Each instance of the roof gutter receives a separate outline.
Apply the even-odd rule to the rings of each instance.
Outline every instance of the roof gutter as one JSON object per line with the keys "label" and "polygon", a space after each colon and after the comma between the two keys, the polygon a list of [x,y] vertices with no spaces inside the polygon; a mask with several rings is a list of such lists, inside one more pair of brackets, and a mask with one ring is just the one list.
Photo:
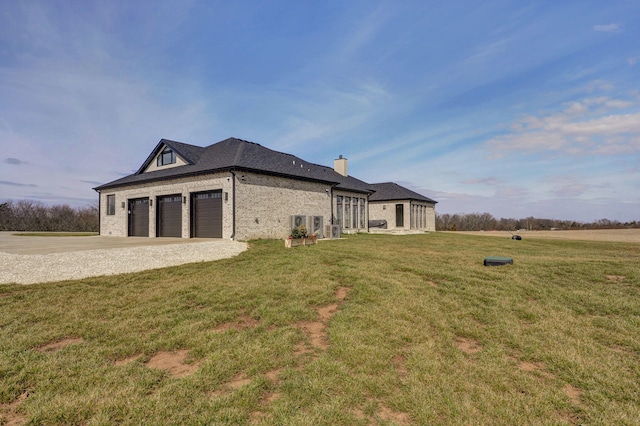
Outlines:
{"label": "roof gutter", "polygon": [[[325,184],[336,185],[340,183],[336,182],[299,176],[264,171],[248,168],[240,167],[223,167],[225,168],[192,171],[187,173],[173,174],[162,176],[147,177],[128,182],[120,183],[119,180],[127,178],[136,174],[125,177],[113,182],[101,185],[92,189],[97,191],[102,190],[129,186],[149,183],[176,179],[195,176],[211,174],[230,172],[233,170],[239,170],[251,173],[296,179],[312,182],[317,182]],[[359,190],[352,190],[347,188],[344,190],[359,192],[364,192]],[[138,176],[143,176],[139,174]]]}

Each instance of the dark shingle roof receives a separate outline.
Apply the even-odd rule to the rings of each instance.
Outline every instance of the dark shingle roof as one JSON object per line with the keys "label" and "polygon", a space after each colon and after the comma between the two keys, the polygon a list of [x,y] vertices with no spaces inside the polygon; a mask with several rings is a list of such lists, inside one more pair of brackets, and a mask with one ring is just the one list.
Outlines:
{"label": "dark shingle roof", "polygon": [[[334,185],[338,188],[366,193],[373,192],[369,184],[349,176],[343,176],[336,172],[332,168],[311,163],[292,155],[272,150],[255,143],[234,138],[230,138],[203,148],[196,146],[163,139],[158,144],[136,173],[100,186],[96,187],[98,191],[110,188],[209,173],[229,171],[249,171],[320,182]],[[169,147],[189,164],[174,167],[143,173],[143,172],[165,144]]]}
{"label": "dark shingle roof", "polygon": [[403,200],[408,200],[406,199],[433,203],[437,203],[437,202],[427,197],[392,182],[371,184],[369,185],[376,192],[369,196],[369,201],[373,202],[380,201]]}

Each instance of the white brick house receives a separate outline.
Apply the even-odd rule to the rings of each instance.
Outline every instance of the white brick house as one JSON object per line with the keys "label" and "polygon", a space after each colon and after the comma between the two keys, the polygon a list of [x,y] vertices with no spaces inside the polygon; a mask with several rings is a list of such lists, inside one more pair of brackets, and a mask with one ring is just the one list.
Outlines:
{"label": "white brick house", "polygon": [[384,221],[386,225],[386,229],[397,230],[410,230],[435,231],[435,206],[436,202],[427,197],[403,187],[395,183],[385,183],[371,184],[370,186],[375,192],[369,196],[369,216],[379,221]]}
{"label": "white brick house", "polygon": [[[297,157],[268,149],[258,144],[233,138],[205,147],[201,147],[163,139],[156,146],[136,173],[94,188],[99,193],[100,215],[100,234],[116,236],[232,238],[242,240],[261,238],[284,238],[291,233],[292,221],[303,221],[310,231],[322,236],[329,230],[328,225],[338,225],[343,232],[367,232],[371,217],[370,196],[375,193],[374,186],[349,176],[347,172],[347,160],[340,157],[331,168],[307,162]],[[432,211],[435,201],[422,197],[431,202]],[[426,230],[434,227],[422,226]]]}

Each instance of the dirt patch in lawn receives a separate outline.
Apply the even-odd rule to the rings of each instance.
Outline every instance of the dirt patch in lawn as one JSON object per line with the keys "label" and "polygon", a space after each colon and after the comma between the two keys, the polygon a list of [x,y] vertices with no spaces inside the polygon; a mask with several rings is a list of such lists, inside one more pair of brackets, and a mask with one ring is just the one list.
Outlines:
{"label": "dirt patch in lawn", "polygon": [[580,406],[582,401],[581,400],[582,394],[583,396],[583,391],[577,388],[570,384],[566,384],[563,389],[564,394],[567,396],[574,405]]}
{"label": "dirt patch in lawn", "polygon": [[68,338],[59,340],[48,343],[38,347],[37,350],[41,352],[55,352],[64,348],[70,345],[79,344],[85,341],[81,338]]}
{"label": "dirt patch in lawn", "polygon": [[240,330],[248,328],[252,328],[259,325],[260,321],[249,316],[243,313],[236,321],[224,323],[219,325],[212,330],[215,332],[223,332],[231,329]]}
{"label": "dirt patch in lawn", "polygon": [[392,361],[395,367],[399,377],[406,377],[408,373],[408,371],[406,367],[406,360],[404,355],[400,354],[397,355],[392,358]]}
{"label": "dirt patch in lawn", "polygon": [[545,364],[541,362],[534,362],[522,361],[518,363],[518,367],[521,371],[530,372],[536,372],[540,375],[547,378],[551,379],[555,377],[552,373],[550,373],[545,369],[547,368]]}
{"label": "dirt patch in lawn", "polygon": [[625,280],[626,277],[625,276],[615,275],[605,275],[605,278],[610,281],[619,282]]}
{"label": "dirt patch in lawn", "polygon": [[374,399],[369,399],[369,403],[377,405],[377,409],[373,417],[366,414],[365,411],[358,407],[351,410],[352,414],[359,420],[367,420],[369,424],[377,424],[376,417],[385,422],[390,422],[402,425],[411,423],[409,415],[407,413],[395,411]]}
{"label": "dirt patch in lawn", "polygon": [[0,404],[0,424],[11,426],[17,426],[22,425],[27,423],[27,419],[23,416],[17,413],[18,407],[28,398],[30,393],[28,391],[24,391],[14,402],[6,404]]}
{"label": "dirt patch in lawn", "polygon": [[395,422],[399,424],[409,424],[410,419],[407,413],[394,411],[389,408],[385,406],[381,406],[381,411],[380,409],[379,417],[386,421],[390,421]]}
{"label": "dirt patch in lawn", "polygon": [[477,341],[473,339],[461,337],[457,337],[456,342],[456,346],[462,351],[468,354],[474,354],[480,352],[482,349],[481,345]]}
{"label": "dirt patch in lawn", "polygon": [[185,362],[188,356],[189,350],[179,350],[174,352],[161,352],[152,357],[146,364],[147,367],[157,369],[166,370],[173,378],[181,378],[189,375],[196,371],[200,367],[200,363],[194,363],[188,364]]}
{"label": "dirt patch in lawn", "polygon": [[141,357],[142,355],[143,354],[138,354],[129,357],[118,360],[115,361],[114,365],[119,366],[121,366],[126,365],[135,361]]}
{"label": "dirt patch in lawn", "polygon": [[[299,322],[295,325],[302,329],[307,336],[312,347],[322,350],[326,350],[328,347],[326,328],[329,321],[332,317],[338,311],[339,307],[347,296],[349,289],[346,287],[339,287],[335,296],[338,299],[339,303],[332,304],[320,307],[317,308],[318,320],[311,322],[305,321]],[[302,347],[298,346],[296,349],[297,353],[303,354],[305,351]]]}

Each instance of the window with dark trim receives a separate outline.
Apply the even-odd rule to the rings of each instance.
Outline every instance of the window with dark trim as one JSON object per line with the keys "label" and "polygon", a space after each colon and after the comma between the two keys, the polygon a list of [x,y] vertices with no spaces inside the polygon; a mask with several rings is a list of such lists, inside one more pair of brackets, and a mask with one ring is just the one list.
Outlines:
{"label": "window with dark trim", "polygon": [[157,162],[157,166],[162,166],[176,163],[176,156],[174,152],[170,148],[166,147],[165,148],[159,156],[158,155]]}
{"label": "window with dark trim", "polygon": [[116,207],[115,200],[115,196],[114,194],[112,195],[107,195],[107,215],[115,215],[115,205]]}
{"label": "window with dark trim", "polygon": [[343,208],[343,197],[341,196],[337,196],[336,199],[336,225],[342,226]]}
{"label": "window with dark trim", "polygon": [[361,228],[365,228],[365,200],[364,198],[360,198],[360,226]]}
{"label": "window with dark trim", "polygon": [[350,228],[351,222],[351,197],[344,197],[344,204],[345,208],[344,215],[345,218],[343,227],[346,228]]}
{"label": "window with dark trim", "polygon": [[352,227],[357,229],[358,227],[358,198],[354,197],[352,199],[353,203],[352,216]]}

